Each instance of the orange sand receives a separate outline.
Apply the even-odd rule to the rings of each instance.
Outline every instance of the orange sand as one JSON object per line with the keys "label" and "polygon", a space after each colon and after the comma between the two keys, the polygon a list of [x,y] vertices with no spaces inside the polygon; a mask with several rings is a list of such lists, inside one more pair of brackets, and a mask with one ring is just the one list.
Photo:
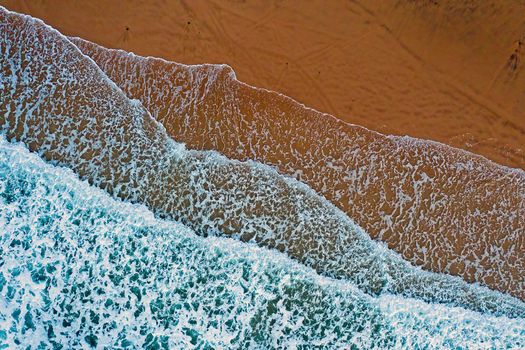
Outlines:
{"label": "orange sand", "polygon": [[432,139],[481,154],[504,165],[525,168],[525,75],[521,73],[525,49],[522,44],[525,33],[525,3],[503,1],[426,1],[390,0],[366,2],[282,1],[217,1],[127,2],[93,1],[85,2],[0,0],[0,4],[10,9],[40,18],[65,34],[79,36],[107,47],[120,48],[140,54],[156,56],[183,63],[227,63],[233,67],[239,79],[253,85],[281,92],[321,111],[328,112],[350,122],[383,132]]}

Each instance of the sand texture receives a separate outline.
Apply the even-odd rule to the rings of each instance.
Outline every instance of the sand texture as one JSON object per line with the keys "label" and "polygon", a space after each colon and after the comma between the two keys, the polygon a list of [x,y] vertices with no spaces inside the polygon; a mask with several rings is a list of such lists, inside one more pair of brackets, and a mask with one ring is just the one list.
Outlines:
{"label": "sand texture", "polygon": [[73,2],[65,1],[1,1],[0,3],[10,9],[35,16],[68,35],[78,36],[105,46],[184,63],[226,63],[233,67],[239,79],[252,85],[281,92],[315,109],[332,114],[346,121],[388,134],[406,135],[433,140],[466,149],[508,166],[525,168],[525,76],[521,73],[524,50],[522,43],[525,34],[524,3],[501,1],[365,1],[332,2],[328,5],[323,1],[176,1],[154,2],[131,1],[124,4],[107,1]]}

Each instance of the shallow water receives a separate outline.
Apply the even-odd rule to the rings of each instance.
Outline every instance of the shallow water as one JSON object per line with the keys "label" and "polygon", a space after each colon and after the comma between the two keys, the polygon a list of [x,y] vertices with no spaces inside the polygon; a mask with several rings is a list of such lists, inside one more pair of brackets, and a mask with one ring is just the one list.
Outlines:
{"label": "shallow water", "polygon": [[70,38],[82,51],[96,61],[97,65],[130,97],[140,100],[156,120],[165,126],[169,135],[191,148],[217,150],[228,157],[241,160],[252,159],[275,167],[281,172],[306,183],[348,215],[372,237],[383,241],[409,261],[428,270],[461,276],[467,281],[480,283],[525,299],[525,213],[525,172],[500,166],[473,154],[431,142],[406,138],[384,136],[309,109],[282,95],[248,86],[236,80],[234,72],[226,65],[184,65],[153,58],[145,58],[119,50],[109,50],[78,38]]}
{"label": "shallow water", "polygon": [[70,170],[48,165],[20,144],[14,145],[1,138],[0,144],[0,345],[9,348],[58,348],[58,344],[70,348],[106,345],[119,348],[316,348],[397,348],[440,348],[517,349],[525,346],[525,320],[493,317],[452,307],[427,304],[420,301],[387,295],[377,298],[370,297],[351,284],[328,279],[276,252],[224,238],[201,238],[178,222],[158,220],[143,206],[127,204],[113,199],[106,193],[78,179]]}
{"label": "shallow water", "polygon": [[4,13],[3,45],[0,60],[3,71],[1,83],[5,91],[0,97],[1,127],[8,139],[22,141],[31,149],[53,164],[67,166],[91,183],[123,199],[144,204],[158,215],[180,221],[201,235],[227,235],[279,250],[326,276],[348,279],[370,295],[392,293],[434,302],[447,303],[497,315],[520,317],[525,316],[525,304],[509,296],[471,285],[451,276],[428,273],[412,266],[380,244],[373,242],[363,230],[329,202],[300,182],[281,176],[273,169],[258,163],[232,161],[214,152],[189,151],[168,137],[164,128],[151,117],[138,101],[129,99],[97,67],[63,36],[31,18]]}

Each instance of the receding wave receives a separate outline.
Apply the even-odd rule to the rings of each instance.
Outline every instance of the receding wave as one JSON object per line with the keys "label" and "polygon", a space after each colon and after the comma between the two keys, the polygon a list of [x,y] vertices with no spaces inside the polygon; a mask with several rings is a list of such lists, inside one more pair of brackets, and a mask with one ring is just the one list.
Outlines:
{"label": "receding wave", "polygon": [[471,282],[477,282],[525,299],[525,172],[500,166],[481,157],[435,143],[403,137],[387,137],[341,121],[307,108],[279,94],[250,87],[237,81],[232,70],[225,65],[204,65],[188,66],[153,58],[144,58],[119,50],[109,50],[77,38],[71,38],[73,42],[86,54],[130,97],[140,100],[152,115],[165,126],[172,137],[194,149],[212,149],[239,160],[253,159],[276,167],[281,172],[306,183],[341,209],[374,238],[384,241],[407,260],[428,270],[458,275]]}
{"label": "receding wave", "polygon": [[426,272],[412,266],[382,245],[371,241],[368,235],[339,210],[302,183],[279,175],[275,170],[258,163],[231,161],[214,152],[189,151],[168,137],[164,128],[151,117],[138,101],[129,100],[102,72],[96,65],[65,38],[39,21],[2,10],[0,14],[2,21],[0,60],[1,68],[0,123],[2,131],[10,141],[19,140],[54,165],[66,165],[91,183],[125,200],[144,204],[158,215],[180,221],[201,235],[228,235],[279,250],[324,275],[348,280],[370,295],[392,294],[419,298],[426,301],[449,304],[498,315],[521,317],[525,315],[525,305],[512,297],[474,285],[470,285],[458,278]]}
{"label": "receding wave", "polygon": [[20,144],[11,144],[0,136],[0,333],[0,347],[15,348],[39,347],[72,348],[103,346],[115,348],[261,348],[380,348],[467,348],[481,346],[488,348],[523,348],[525,344],[525,320],[493,317],[452,307],[426,304],[420,301],[387,295],[376,298],[369,296],[350,284],[325,278],[278,253],[223,238],[201,238],[179,223],[159,220],[143,206],[123,203],[79,180],[70,170],[46,164]]}

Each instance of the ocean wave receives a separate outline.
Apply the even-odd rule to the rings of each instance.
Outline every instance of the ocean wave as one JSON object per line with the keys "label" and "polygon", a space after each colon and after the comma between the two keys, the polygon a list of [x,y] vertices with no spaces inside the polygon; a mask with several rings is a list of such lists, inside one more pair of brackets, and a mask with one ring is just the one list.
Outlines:
{"label": "ocean wave", "polygon": [[370,295],[394,294],[439,303],[459,306],[496,315],[524,317],[525,305],[515,298],[474,285],[470,285],[458,278],[427,272],[412,266],[382,245],[372,241],[364,231],[334,206],[302,183],[280,175],[273,169],[260,163],[232,161],[214,152],[189,151],[168,137],[164,128],[151,117],[138,101],[129,100],[119,88],[101,72],[97,65],[64,37],[38,20],[0,10],[1,26],[0,66],[2,70],[0,77],[0,123],[2,131],[10,141],[21,141],[52,164],[67,166],[84,179],[114,195],[130,202],[143,203],[157,215],[180,221],[202,236],[221,235],[231,236],[279,250],[326,276],[346,279]]}
{"label": "ocean wave", "polygon": [[0,348],[88,348],[230,348],[254,349],[351,348],[367,349],[402,348],[434,348],[519,349],[525,346],[525,320],[489,316],[458,308],[432,304],[390,295],[371,297],[349,283],[326,278],[279,253],[229,239],[215,237],[201,238],[180,223],[158,219],[143,206],[121,202],[78,178],[71,170],[47,164],[20,144],[13,144],[0,137]]}

